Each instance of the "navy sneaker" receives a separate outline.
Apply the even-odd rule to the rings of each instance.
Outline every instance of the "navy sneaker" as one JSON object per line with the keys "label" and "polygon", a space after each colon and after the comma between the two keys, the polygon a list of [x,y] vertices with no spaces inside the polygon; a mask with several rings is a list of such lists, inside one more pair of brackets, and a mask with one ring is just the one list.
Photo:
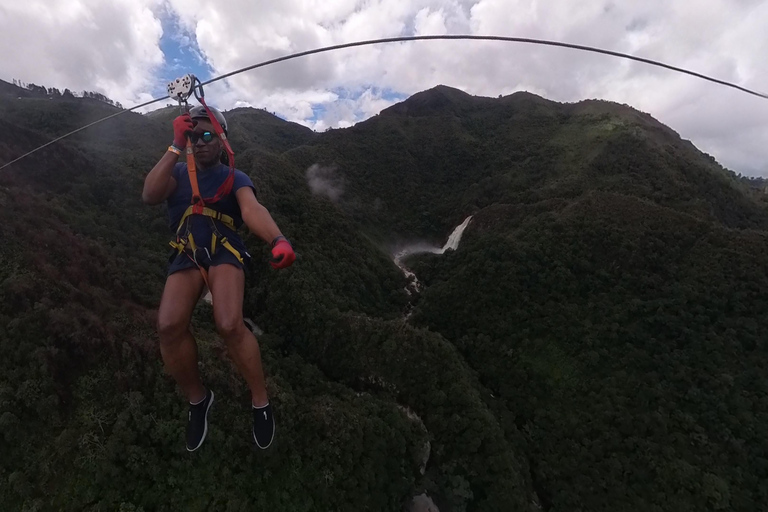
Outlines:
{"label": "navy sneaker", "polygon": [[261,407],[252,406],[253,420],[252,434],[254,441],[259,448],[264,449],[268,448],[271,444],[274,438],[275,426],[271,405],[269,403]]}
{"label": "navy sneaker", "polygon": [[186,439],[187,450],[191,452],[197,450],[202,444],[207,434],[208,426],[208,415],[210,408],[214,401],[214,393],[209,389],[206,394],[205,398],[197,404],[190,404],[189,409],[188,422],[187,426]]}

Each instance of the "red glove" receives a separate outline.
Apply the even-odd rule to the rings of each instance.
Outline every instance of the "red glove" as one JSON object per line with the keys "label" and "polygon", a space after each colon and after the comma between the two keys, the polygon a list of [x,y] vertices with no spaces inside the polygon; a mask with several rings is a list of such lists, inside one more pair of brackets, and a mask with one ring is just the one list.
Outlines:
{"label": "red glove", "polygon": [[182,148],[186,147],[187,139],[187,133],[192,131],[194,129],[194,125],[188,113],[179,116],[173,121],[174,137],[173,144],[178,148]]}
{"label": "red glove", "polygon": [[295,254],[291,245],[285,237],[279,235],[272,243],[272,257],[270,261],[271,266],[276,269],[281,269],[290,266],[295,260]]}

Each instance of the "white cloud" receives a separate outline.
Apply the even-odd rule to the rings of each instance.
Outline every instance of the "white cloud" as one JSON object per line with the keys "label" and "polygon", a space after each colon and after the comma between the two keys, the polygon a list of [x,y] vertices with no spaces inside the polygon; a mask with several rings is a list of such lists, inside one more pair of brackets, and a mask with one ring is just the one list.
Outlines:
{"label": "white cloud", "polygon": [[448,33],[445,22],[445,18],[442,9],[436,11],[432,11],[428,8],[424,8],[416,14],[414,21],[415,31],[415,35],[442,35]]}
{"label": "white cloud", "polygon": [[310,122],[305,124],[317,131],[323,131],[329,128],[343,128],[351,126],[356,122],[369,118],[395,103],[393,100],[385,99],[382,91],[368,88],[354,98],[337,98],[332,102],[326,102],[322,108],[323,112],[317,121]]}
{"label": "white cloud", "polygon": [[[18,78],[50,84],[75,82],[78,89],[100,85],[121,102],[150,90],[149,75],[162,58],[156,45],[161,33],[157,13],[165,6],[174,12],[183,28],[177,40],[194,37],[208,66],[216,75],[298,51],[358,40],[417,34],[468,34],[501,35],[557,40],[635,54],[736,82],[753,89],[768,88],[768,68],[764,64],[768,43],[763,31],[768,22],[768,2],[760,0],[702,0],[694,5],[686,0],[650,0],[643,2],[548,0],[335,0],[283,0],[279,2],[176,0],[120,0],[109,3],[92,0],[58,0],[52,8],[46,0],[29,0],[20,7],[0,7],[4,72]],[[351,125],[390,104],[379,91],[388,90],[408,95],[443,83],[474,94],[492,97],[524,89],[557,101],[602,98],[629,104],[656,117],[727,166],[745,174],[768,174],[768,102],[715,84],[648,65],[597,54],[518,43],[446,41],[427,41],[355,48],[306,57],[249,72],[205,88],[210,102],[228,109],[239,103],[266,108],[288,119],[319,129]],[[196,64],[194,52],[186,52],[190,67]]]}
{"label": "white cloud", "polygon": [[[372,86],[409,94],[443,83],[480,95],[493,96],[525,89],[557,101],[577,101],[585,98],[600,97],[633,105],[666,123],[725,164],[747,174],[768,173],[762,162],[768,159],[768,150],[762,141],[768,138],[768,102],[667,70],[605,56],[564,49],[523,44],[430,41],[414,43],[373,46],[317,55],[249,72],[229,80],[229,95],[319,129],[351,124],[390,104],[372,92]],[[577,3],[570,0],[535,1],[527,0],[368,0],[329,2],[314,0],[291,0],[254,6],[249,0],[239,0],[225,4],[190,0],[170,0],[181,18],[196,35],[202,51],[216,72],[226,72],[271,58],[326,45],[398,35],[461,33],[504,35],[558,40],[630,53],[659,60],[755,88],[767,82],[768,71],[762,63],[768,44],[762,34],[768,19],[768,2],[704,0],[693,7],[688,1],[606,2]],[[321,91],[347,89],[354,100],[328,95],[323,101]],[[312,120],[312,106],[323,106],[323,117]]]}
{"label": "white cloud", "polygon": [[162,32],[160,21],[153,12],[159,6],[159,0],[113,0],[109,2],[98,0],[26,0],[22,2],[4,2],[0,9],[0,52],[3,56],[2,72],[8,80],[14,78],[30,83],[63,89],[97,91],[125,104],[131,104],[146,96],[146,91],[151,90],[153,73],[164,60],[158,45]]}

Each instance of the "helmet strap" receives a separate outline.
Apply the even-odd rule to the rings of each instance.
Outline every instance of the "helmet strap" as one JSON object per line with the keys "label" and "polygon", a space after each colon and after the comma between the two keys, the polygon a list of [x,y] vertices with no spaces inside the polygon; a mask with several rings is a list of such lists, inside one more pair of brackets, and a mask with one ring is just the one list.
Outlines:
{"label": "helmet strap", "polygon": [[234,155],[226,135],[221,125],[205,102],[203,94],[197,97],[197,98],[205,109],[217,135],[222,141],[229,160],[229,166],[232,171],[234,168]]}

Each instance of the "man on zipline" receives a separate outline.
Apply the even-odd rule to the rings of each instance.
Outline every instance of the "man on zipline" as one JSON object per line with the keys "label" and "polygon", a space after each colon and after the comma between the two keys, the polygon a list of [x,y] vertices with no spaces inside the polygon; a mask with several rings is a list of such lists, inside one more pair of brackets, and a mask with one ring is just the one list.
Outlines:
{"label": "man on zipline", "polygon": [[[272,246],[271,266],[284,269],[294,262],[295,256],[291,245],[278,228],[267,209],[256,200],[254,185],[248,175],[230,166],[225,148],[231,151],[226,140],[227,122],[219,110],[209,107],[217,123],[212,123],[204,106],[197,106],[173,121],[174,137],[173,144],[146,177],[142,197],[146,204],[154,205],[167,201],[171,229],[176,233],[176,240],[170,244],[176,249],[170,259],[167,279],[159,308],[157,325],[161,354],[166,370],[177,382],[190,404],[186,436],[187,450],[194,451],[202,445],[208,431],[208,413],[214,400],[214,392],[205,386],[198,371],[198,356],[196,343],[189,326],[194,308],[206,287],[211,292],[215,323],[239,371],[246,380],[252,395],[252,436],[256,445],[265,450],[273,441],[275,425],[266,389],[259,347],[254,335],[245,325],[242,312],[244,295],[244,273],[251,256],[236,231],[244,223],[251,232]],[[194,158],[188,157],[190,164],[177,162],[185,149],[188,136],[192,145]]]}

